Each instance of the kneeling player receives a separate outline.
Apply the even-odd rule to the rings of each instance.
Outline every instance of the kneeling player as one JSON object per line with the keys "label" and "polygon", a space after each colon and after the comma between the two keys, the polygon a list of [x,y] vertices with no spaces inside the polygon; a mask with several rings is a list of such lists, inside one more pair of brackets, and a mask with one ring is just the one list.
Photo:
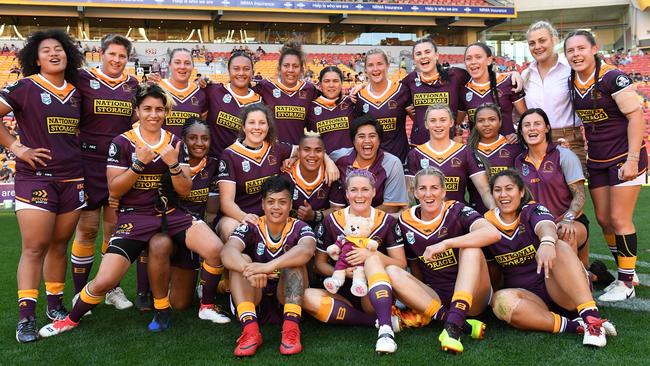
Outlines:
{"label": "kneeling player", "polygon": [[[485,214],[486,218],[496,226],[501,233],[501,240],[485,248],[488,256],[492,258],[501,269],[503,276],[504,288],[495,293],[492,307],[496,316],[519,329],[544,331],[556,333],[565,332],[584,333],[583,345],[602,347],[606,346],[606,335],[617,335],[616,330],[613,325],[601,317],[590,290],[587,275],[581,263],[569,245],[557,238],[557,231],[554,219],[547,208],[531,201],[531,197],[521,176],[513,170],[505,170],[494,175],[489,182],[497,207]],[[571,316],[580,316],[576,319],[571,320],[559,313]]]}
{"label": "kneeling player", "polygon": [[[292,185],[283,178],[275,176],[270,178],[261,185],[263,215],[256,224],[244,223],[238,226],[230,237],[222,252],[222,260],[225,266],[230,272],[230,281],[231,299],[243,328],[242,334],[238,339],[234,354],[239,357],[254,355],[263,341],[259,328],[256,307],[264,300],[265,304],[274,303],[272,296],[276,297],[278,302],[284,305],[284,311],[280,352],[286,355],[296,354],[302,351],[299,324],[301,317],[303,291],[307,284],[305,265],[314,254],[316,243],[313,231],[306,223],[289,217],[292,204]],[[262,309],[267,312],[276,309]]]}
{"label": "kneeling player", "polygon": [[[397,297],[402,302],[420,314],[419,327],[428,324],[431,319],[443,320],[445,324],[443,331],[438,338],[443,350],[458,353],[463,352],[463,346],[460,341],[461,334],[465,333],[479,339],[483,338],[485,325],[477,320],[466,320],[466,315],[479,315],[488,306],[492,292],[486,263],[481,250],[476,247],[496,242],[499,238],[499,232],[476,211],[460,202],[452,200],[444,202],[445,192],[445,176],[439,169],[429,167],[419,171],[414,177],[415,187],[414,193],[420,204],[402,212],[399,219],[399,230],[405,242],[405,250],[410,264],[411,274],[398,266],[389,266],[387,270]],[[405,313],[401,320],[409,327]]]}

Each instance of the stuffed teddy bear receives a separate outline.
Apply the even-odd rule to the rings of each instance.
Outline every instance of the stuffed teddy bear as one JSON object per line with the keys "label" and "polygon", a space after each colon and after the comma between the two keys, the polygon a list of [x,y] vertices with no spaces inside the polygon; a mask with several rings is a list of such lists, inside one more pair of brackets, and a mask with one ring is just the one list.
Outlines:
{"label": "stuffed teddy bear", "polygon": [[[336,242],[327,247],[327,253],[336,262],[332,276],[324,279],[324,287],[331,293],[336,294],[345,281],[347,268],[351,267],[346,258],[348,253],[355,247],[366,248],[371,251],[376,251],[378,247],[378,242],[369,238],[373,224],[372,219],[352,215],[348,217],[344,230],[345,236],[339,236]],[[354,267],[351,292],[355,296],[362,297],[366,295],[368,291],[367,283],[363,265]]]}

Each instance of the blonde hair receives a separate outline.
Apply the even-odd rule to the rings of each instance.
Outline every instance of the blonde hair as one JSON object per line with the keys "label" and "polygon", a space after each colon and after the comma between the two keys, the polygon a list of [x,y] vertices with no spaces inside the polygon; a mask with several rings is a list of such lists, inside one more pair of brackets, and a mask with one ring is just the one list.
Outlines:
{"label": "blonde hair", "polygon": [[544,20],[540,20],[530,25],[526,33],[527,40],[531,33],[542,29],[546,30],[553,39],[555,44],[559,39],[559,33],[550,22]]}
{"label": "blonde hair", "polygon": [[366,55],[364,61],[364,65],[366,62],[368,57],[372,55],[378,54],[382,55],[383,58],[387,65],[390,65],[389,59],[387,55],[383,50],[378,48],[374,48],[366,52]]}

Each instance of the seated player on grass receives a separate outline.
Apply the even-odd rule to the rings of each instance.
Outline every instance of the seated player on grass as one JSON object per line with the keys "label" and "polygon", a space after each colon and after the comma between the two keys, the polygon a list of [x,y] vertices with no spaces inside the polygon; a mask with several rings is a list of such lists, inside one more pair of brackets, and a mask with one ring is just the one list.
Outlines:
{"label": "seated player on grass", "polygon": [[242,335],[238,339],[234,354],[239,357],[253,356],[262,342],[262,336],[259,329],[257,308],[261,311],[261,320],[278,314],[279,304],[284,304],[282,333],[280,353],[286,355],[298,354],[302,351],[299,324],[301,320],[303,292],[307,284],[306,264],[314,254],[316,243],[315,236],[310,226],[303,222],[289,217],[292,204],[291,196],[293,188],[289,182],[283,178],[275,176],[266,180],[261,187],[262,206],[264,214],[255,224],[246,222],[241,224],[234,230],[222,252],[222,260],[230,275],[231,304],[243,327]]}

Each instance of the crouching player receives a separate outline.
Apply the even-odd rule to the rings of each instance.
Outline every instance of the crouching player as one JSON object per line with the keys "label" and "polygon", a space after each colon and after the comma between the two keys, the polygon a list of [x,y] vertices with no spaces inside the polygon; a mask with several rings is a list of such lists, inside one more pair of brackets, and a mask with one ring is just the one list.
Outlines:
{"label": "crouching player", "polygon": [[531,196],[521,176],[514,170],[505,170],[494,175],[489,182],[497,207],[485,214],[486,218],[500,230],[501,240],[485,248],[488,256],[500,267],[503,275],[504,288],[496,292],[491,305],[496,316],[518,329],[543,331],[557,333],[565,332],[584,333],[583,345],[602,347],[606,346],[606,335],[616,336],[616,330],[612,324],[601,317],[590,290],[587,274],[577,256],[568,244],[557,238],[557,231],[554,219],[547,208],[531,201]]}
{"label": "crouching player", "polygon": [[499,241],[499,232],[477,212],[469,206],[454,200],[445,201],[445,175],[435,167],[427,167],[416,173],[414,178],[415,188],[414,193],[420,204],[402,212],[399,218],[399,230],[405,242],[405,251],[410,264],[411,274],[399,267],[393,265],[386,267],[397,298],[417,313],[417,325],[409,322],[407,313],[403,313],[402,320],[406,326],[424,326],[434,319],[444,321],[444,329],[438,338],[444,351],[459,353],[464,350],[460,337],[464,333],[476,339],[483,339],[485,325],[478,320],[466,319],[467,315],[479,315],[487,308],[492,294],[486,262],[479,246]]}
{"label": "crouching player", "polygon": [[256,308],[262,301],[265,307],[260,310],[267,312],[277,310],[272,308],[266,308],[267,304],[278,304],[273,301],[274,296],[280,304],[284,304],[282,335],[280,353],[286,355],[296,354],[302,351],[299,324],[301,317],[303,292],[307,284],[305,264],[310,260],[314,253],[316,245],[315,235],[309,225],[301,221],[289,217],[292,205],[292,194],[293,188],[288,181],[278,176],[274,176],[265,181],[261,187],[263,215],[256,224],[243,223],[237,227],[230,237],[222,252],[223,265],[230,271],[231,304],[243,327],[242,335],[238,339],[234,354],[239,357],[254,355],[263,341],[259,328]]}

